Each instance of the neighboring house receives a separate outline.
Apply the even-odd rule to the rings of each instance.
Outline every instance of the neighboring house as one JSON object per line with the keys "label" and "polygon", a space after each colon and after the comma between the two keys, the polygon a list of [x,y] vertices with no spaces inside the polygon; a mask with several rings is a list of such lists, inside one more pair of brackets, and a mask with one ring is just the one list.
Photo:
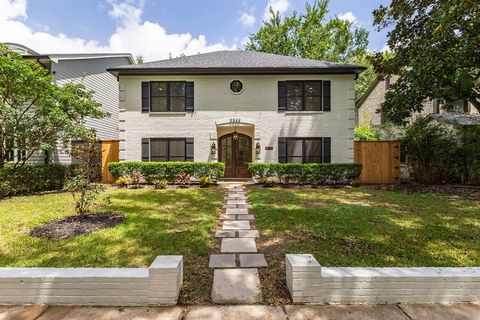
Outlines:
{"label": "neighboring house", "polygon": [[[376,112],[381,106],[385,100],[385,95],[390,85],[394,83],[398,77],[396,76],[391,76],[382,81],[377,79],[370,85],[365,94],[356,101],[356,121],[357,125],[381,125],[385,122],[381,114]],[[478,111],[470,104],[465,100],[459,99],[453,103],[454,107],[453,112],[455,113],[478,114]],[[432,114],[446,113],[439,105],[437,99],[425,102],[423,111],[420,113],[425,115]]]}
{"label": "neighboring house", "polygon": [[[48,69],[53,76],[53,81],[60,86],[69,82],[79,83],[80,82],[84,84],[87,90],[94,90],[94,99],[101,104],[100,110],[110,113],[110,116],[100,119],[86,119],[86,126],[95,129],[97,136],[101,143],[105,142],[118,141],[118,104],[119,98],[118,83],[116,77],[107,71],[108,68],[131,64],[135,63],[131,54],[125,53],[51,54],[40,54],[22,45],[11,43],[5,43],[9,48],[19,53],[26,59],[33,59]],[[64,148],[63,144],[59,144],[57,148],[51,152],[43,152],[30,160],[33,163],[54,163],[67,164],[73,161],[71,157]]]}
{"label": "neighboring house", "polygon": [[353,144],[355,120],[354,103],[354,84],[356,76],[363,71],[364,67],[247,51],[221,51],[108,69],[112,74],[118,77],[120,90],[120,161],[220,161],[226,163],[226,178],[248,177],[247,163],[252,162],[289,162],[294,163],[317,162],[353,162]]}

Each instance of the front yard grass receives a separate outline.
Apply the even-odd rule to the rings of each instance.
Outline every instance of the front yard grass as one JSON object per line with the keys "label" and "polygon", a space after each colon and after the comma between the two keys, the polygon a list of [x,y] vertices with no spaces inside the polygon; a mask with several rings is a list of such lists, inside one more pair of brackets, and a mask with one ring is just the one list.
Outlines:
{"label": "front yard grass", "polygon": [[453,267],[480,266],[480,201],[466,199],[461,196],[397,190],[383,190],[377,187],[304,189],[266,188],[255,186],[250,189],[250,198],[261,234],[259,251],[265,251],[269,266],[268,270],[261,271],[262,283],[266,284],[266,303],[288,302],[288,296],[284,282],[284,254],[289,253],[312,253],[322,266],[410,267],[445,266]]}
{"label": "front yard grass", "polygon": [[124,223],[86,235],[63,240],[46,240],[29,236],[30,229],[54,219],[62,218],[74,214],[74,207],[70,193],[59,193],[16,197],[0,201],[0,267],[148,267],[157,255],[184,255],[185,281],[181,301],[185,303],[202,303],[207,301],[211,284],[211,273],[208,269],[208,259],[213,240],[209,232],[215,226],[216,220],[221,211],[222,194],[216,187],[203,189],[187,189],[165,190],[139,189],[135,190],[110,188],[102,195],[110,199],[111,203],[101,202],[91,211],[119,212],[127,216]]}

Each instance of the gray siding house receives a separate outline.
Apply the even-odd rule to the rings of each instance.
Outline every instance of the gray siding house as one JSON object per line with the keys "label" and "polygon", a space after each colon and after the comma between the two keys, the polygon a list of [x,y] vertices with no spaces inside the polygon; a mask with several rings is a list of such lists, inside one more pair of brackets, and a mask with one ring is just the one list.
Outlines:
{"label": "gray siding house", "polygon": [[262,162],[353,162],[353,142],[355,121],[354,84],[356,76],[365,69],[359,66],[313,60],[249,51],[221,51],[133,65],[109,68],[110,72],[118,78],[120,89],[119,120],[120,128],[120,161],[220,161],[226,163],[226,178],[242,178],[248,176],[247,163],[255,161]]}
{"label": "gray siding house", "polygon": [[[40,54],[20,44],[8,43],[6,45],[11,49],[19,53],[26,59],[33,59],[48,69],[53,76],[53,81],[60,86],[69,82],[82,83],[85,85],[86,89],[94,91],[94,99],[101,104],[100,110],[110,113],[110,116],[100,119],[86,119],[86,123],[87,127],[95,129],[100,142],[118,141],[119,137],[118,124],[119,124],[118,115],[119,92],[117,79],[107,69],[125,65],[134,64],[134,60],[131,54],[126,53],[62,54]],[[64,145],[60,143],[53,152],[42,152],[30,160],[34,163],[56,163],[65,164],[72,163],[72,159],[66,151]]]}

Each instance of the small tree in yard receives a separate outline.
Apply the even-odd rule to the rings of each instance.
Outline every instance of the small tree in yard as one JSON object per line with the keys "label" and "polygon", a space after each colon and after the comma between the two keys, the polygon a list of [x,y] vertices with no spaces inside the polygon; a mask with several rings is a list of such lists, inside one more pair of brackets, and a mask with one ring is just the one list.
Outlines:
{"label": "small tree in yard", "polygon": [[[72,139],[79,139],[85,132],[85,117],[100,118],[107,114],[98,109],[100,104],[93,99],[93,92],[87,91],[83,85],[70,83],[60,87],[51,82],[52,77],[45,68],[35,61],[26,59],[0,43],[0,169],[8,162],[12,162],[14,167],[22,166],[36,153],[43,150],[50,150],[59,142],[67,142]],[[18,150],[20,156],[12,158],[12,150]]]}
{"label": "small tree in yard", "polygon": [[80,160],[80,164],[76,170],[76,175],[66,183],[65,189],[72,193],[72,195],[75,201],[75,210],[78,214],[83,215],[87,214],[91,206],[98,197],[101,192],[105,190],[103,186],[92,182],[97,176],[99,168],[99,164],[98,160],[101,155],[101,150],[97,147],[95,132],[90,132],[85,138],[86,144],[75,146],[72,149],[72,156]]}

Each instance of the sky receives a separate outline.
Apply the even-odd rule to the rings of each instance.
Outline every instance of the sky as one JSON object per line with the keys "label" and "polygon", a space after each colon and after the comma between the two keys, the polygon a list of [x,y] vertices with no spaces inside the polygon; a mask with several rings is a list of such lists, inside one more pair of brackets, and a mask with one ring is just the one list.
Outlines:
{"label": "sky", "polygon": [[[12,42],[24,45],[40,53],[128,52],[135,56],[142,55],[145,62],[175,57],[181,54],[191,55],[210,51],[243,49],[249,35],[256,32],[270,15],[267,9],[271,7],[282,14],[288,14],[294,11],[303,12],[306,1],[312,2],[314,0],[0,0],[0,42]],[[387,5],[389,0],[331,0],[329,5],[330,15],[353,21],[355,25],[366,28],[369,32],[369,49],[373,51],[384,50],[386,43],[386,32],[376,32],[372,25],[372,11],[382,4]]]}

